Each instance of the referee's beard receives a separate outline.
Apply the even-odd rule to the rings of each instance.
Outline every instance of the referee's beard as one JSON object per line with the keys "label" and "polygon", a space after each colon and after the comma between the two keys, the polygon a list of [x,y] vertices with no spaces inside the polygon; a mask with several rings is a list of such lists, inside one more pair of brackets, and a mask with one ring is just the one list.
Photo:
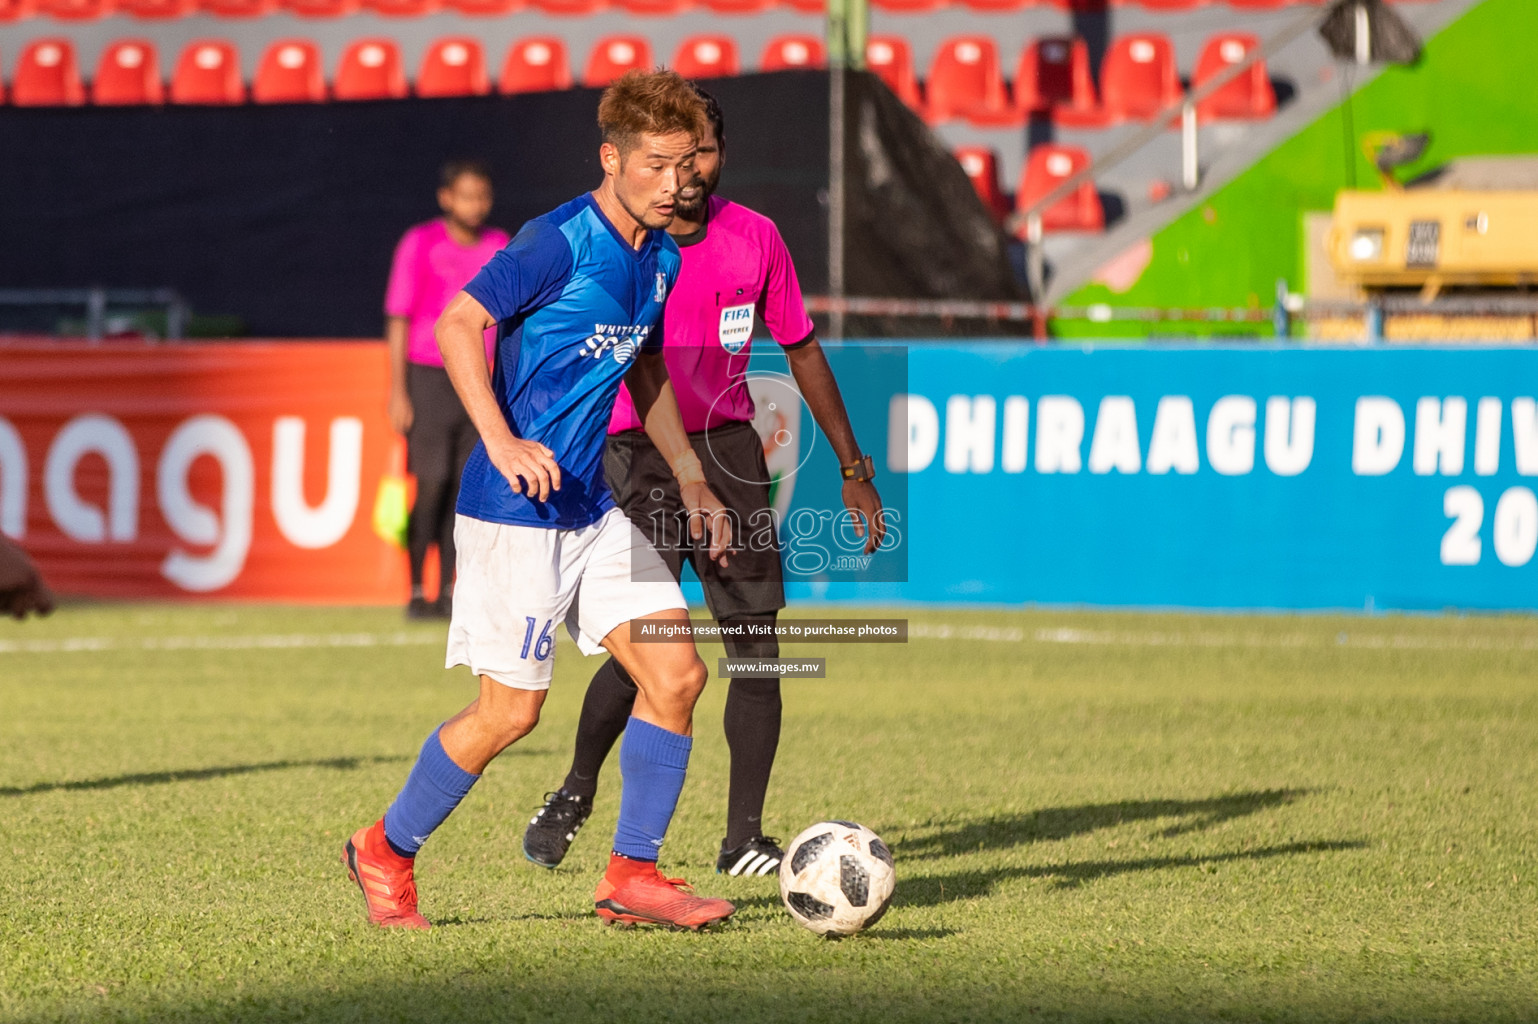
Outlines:
{"label": "referee's beard", "polygon": [[719,171],[708,178],[701,178],[697,180],[698,193],[692,198],[686,198],[682,191],[675,197],[674,208],[674,216],[692,222],[702,220],[705,214],[706,203],[716,190],[719,180]]}

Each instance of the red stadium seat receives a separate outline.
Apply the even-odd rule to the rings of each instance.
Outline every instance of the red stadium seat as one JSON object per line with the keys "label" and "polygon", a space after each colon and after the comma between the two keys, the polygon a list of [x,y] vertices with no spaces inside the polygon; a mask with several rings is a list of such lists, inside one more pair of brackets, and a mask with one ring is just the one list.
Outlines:
{"label": "red stadium seat", "polygon": [[976,146],[965,146],[957,149],[954,154],[986,208],[1001,222],[1010,209],[1010,200],[1000,189],[998,181],[997,154],[991,148]]}
{"label": "red stadium seat", "polygon": [[524,4],[523,0],[443,0],[443,6],[459,14],[476,17],[502,17],[522,8]]}
{"label": "red stadium seat", "polygon": [[762,71],[772,71],[807,68],[821,68],[826,65],[823,41],[820,37],[809,35],[787,35],[772,38],[766,46],[760,58],[759,66]]}
{"label": "red stadium seat", "polygon": [[1021,11],[1026,8],[1035,6],[1044,0],[960,0],[964,6],[973,10],[989,13]]}
{"label": "red stadium seat", "polygon": [[944,4],[947,0],[873,0],[872,6],[882,11],[892,13],[927,13],[935,10]]}
{"label": "red stadium seat", "polygon": [[870,36],[867,41],[866,52],[866,67],[881,79],[896,96],[912,109],[916,111],[922,107],[920,92],[909,45],[905,39],[895,36]]}
{"label": "red stadium seat", "polygon": [[[1090,165],[1090,155],[1079,147],[1045,144],[1032,149],[1024,170],[1016,202],[1016,209],[1023,214],[1037,201],[1045,197],[1067,179]],[[1084,181],[1073,193],[1042,212],[1042,227],[1045,232],[1075,231],[1096,232],[1104,230],[1104,209],[1092,181]]]}
{"label": "red stadium seat", "polygon": [[261,17],[274,12],[278,9],[278,0],[200,0],[199,9],[204,13],[227,18],[246,18]]}
{"label": "red stadium seat", "polygon": [[960,36],[945,40],[936,52],[927,81],[926,116],[933,124],[961,117],[978,126],[1007,126],[1020,122],[1020,113],[1009,101],[999,64],[997,49],[990,36]]}
{"label": "red stadium seat", "polygon": [[91,101],[97,106],[159,104],[164,101],[164,91],[159,71],[158,54],[152,41],[139,39],[115,40],[102,52],[91,87]]}
{"label": "red stadium seat", "polygon": [[485,95],[490,89],[482,47],[476,38],[465,36],[441,38],[433,42],[423,56],[416,82],[416,94],[423,97],[439,97]]}
{"label": "red stadium seat", "polygon": [[582,80],[583,85],[591,87],[604,87],[627,71],[637,68],[648,69],[653,66],[650,43],[642,37],[625,35],[601,38],[595,45],[590,55]]}
{"label": "red stadium seat", "polygon": [[1083,39],[1071,37],[1048,37],[1028,42],[1022,50],[1014,81],[1015,105],[1024,114],[1051,113],[1064,122],[1086,126],[1098,122],[1101,118],[1091,71],[1087,44]]}
{"label": "red stadium seat", "polygon": [[647,16],[670,16],[680,14],[693,6],[693,0],[611,0],[612,5],[629,14]]}
{"label": "red stadium seat", "polygon": [[37,13],[57,20],[70,21],[80,21],[95,20],[115,13],[117,9],[116,0],[38,0]]}
{"label": "red stadium seat", "polygon": [[739,73],[740,65],[736,43],[730,37],[719,35],[701,35],[688,38],[681,42],[673,58],[673,68],[686,78],[699,79],[732,76]]}
{"label": "red stadium seat", "polygon": [[437,12],[443,5],[442,0],[363,0],[362,6],[367,11],[386,17],[417,17]]}
{"label": "red stadium seat", "polygon": [[333,97],[340,100],[392,99],[405,97],[408,91],[401,56],[397,45],[391,40],[383,38],[360,39],[349,45],[343,54],[333,84]]}
{"label": "red stadium seat", "polygon": [[1118,0],[1118,4],[1125,5],[1134,3],[1146,9],[1158,11],[1184,11],[1207,5],[1221,0]]}
{"label": "red stadium seat", "polygon": [[74,106],[85,103],[85,91],[80,78],[73,44],[66,38],[42,38],[29,43],[21,52],[11,87],[11,104],[18,106]]}
{"label": "red stadium seat", "polygon": [[826,13],[826,0],[781,0],[782,5],[803,13],[822,15]]}
{"label": "red stadium seat", "polygon": [[[1268,76],[1265,61],[1260,60],[1196,105],[1199,120],[1230,119],[1264,119],[1270,117],[1276,110],[1276,95]],[[1192,82],[1193,91],[1211,81],[1228,68],[1245,60],[1260,44],[1258,37],[1247,33],[1222,33],[1211,38],[1204,47],[1198,61]]]}
{"label": "red stadium seat", "polygon": [[361,8],[362,0],[282,0],[282,8],[297,17],[322,19],[340,17],[357,13]]}
{"label": "red stadium seat", "polygon": [[698,0],[702,6],[716,14],[749,14],[760,13],[769,9],[775,5],[776,0]]}
{"label": "red stadium seat", "polygon": [[[32,16],[36,11],[36,0],[0,0],[0,24],[22,20]],[[4,92],[0,92],[1,97]]]}
{"label": "red stadium seat", "polygon": [[324,101],[327,97],[320,52],[315,43],[302,39],[277,40],[270,45],[261,57],[252,87],[252,99],[258,103],[296,103]]}
{"label": "red stadium seat", "polygon": [[121,13],[125,13],[142,20],[173,20],[195,13],[197,9],[197,0],[117,0],[117,10]]}
{"label": "red stadium seat", "polygon": [[561,39],[553,37],[534,37],[515,42],[509,49],[500,75],[499,90],[505,94],[558,90],[572,87],[572,78],[565,45]]}
{"label": "red stadium seat", "polygon": [[191,42],[182,50],[172,76],[169,98],[173,104],[237,104],[245,101],[245,88],[241,77],[238,54],[233,44],[224,40],[204,40]]}
{"label": "red stadium seat", "polygon": [[530,0],[531,6],[547,14],[567,16],[587,16],[597,13],[606,5],[604,0]]}
{"label": "red stadium seat", "polygon": [[1180,99],[1182,92],[1175,61],[1173,45],[1167,36],[1159,33],[1134,33],[1117,38],[1108,51],[1102,68],[1101,85],[1103,105],[1111,120],[1148,120]]}

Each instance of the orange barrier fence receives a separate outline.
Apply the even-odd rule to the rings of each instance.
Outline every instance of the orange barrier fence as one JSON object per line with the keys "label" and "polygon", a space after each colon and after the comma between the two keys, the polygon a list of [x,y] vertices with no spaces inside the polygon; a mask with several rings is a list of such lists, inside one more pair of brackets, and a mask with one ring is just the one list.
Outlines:
{"label": "orange barrier fence", "polygon": [[370,604],[403,602],[408,591],[405,554],[373,530],[374,499],[398,444],[385,418],[388,366],[382,342],[308,341],[155,346],[47,342],[0,344],[0,530],[22,542],[57,591],[112,598],[183,597]]}

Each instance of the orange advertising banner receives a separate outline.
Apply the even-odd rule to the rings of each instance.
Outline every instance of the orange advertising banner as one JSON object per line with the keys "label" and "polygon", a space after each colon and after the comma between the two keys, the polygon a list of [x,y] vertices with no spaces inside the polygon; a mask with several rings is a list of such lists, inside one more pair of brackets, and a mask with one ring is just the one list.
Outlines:
{"label": "orange advertising banner", "polygon": [[192,598],[371,604],[404,602],[408,590],[405,553],[373,530],[374,501],[399,440],[386,421],[388,366],[383,342],[307,341],[161,345],[61,342],[0,344],[0,530],[21,542],[57,592],[108,598]]}

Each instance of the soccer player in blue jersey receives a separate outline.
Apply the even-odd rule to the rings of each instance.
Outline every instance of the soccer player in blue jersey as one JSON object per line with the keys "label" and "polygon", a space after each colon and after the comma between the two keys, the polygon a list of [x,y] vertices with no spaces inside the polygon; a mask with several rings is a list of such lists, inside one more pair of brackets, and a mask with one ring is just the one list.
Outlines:
{"label": "soccer player in blue jersey", "polygon": [[[623,377],[650,436],[676,475],[696,539],[709,542],[710,557],[724,560],[731,541],[730,517],[710,489],[685,433],[662,354],[661,311],[681,265],[679,251],[667,234],[680,187],[693,180],[692,160],[708,125],[705,104],[685,80],[672,71],[630,72],[607,89],[599,104],[603,182],[596,190],[528,223],[447,306],[435,331],[446,369],[481,438],[465,469],[456,510],[457,579],[446,664],[468,665],[479,678],[479,697],[429,736],[404,786],[381,820],[355,833],[343,848],[350,875],[363,890],[371,922],[385,927],[428,928],[418,909],[412,858],[500,752],[534,728],[551,680],[556,629],[563,623],[584,654],[606,651],[623,664],[640,688],[620,752],[623,791],[611,862],[595,894],[595,910],[607,923],[652,923],[696,930],[733,914],[731,902],[694,896],[684,882],[661,875],[656,862],[683,783],[692,743],[692,711],[708,675],[687,633],[687,608],[677,584],[654,549],[614,503],[604,478],[603,458],[606,430]],[[682,631],[675,643],[636,642],[633,620]],[[487,372],[481,332],[498,327],[494,372]]]}

